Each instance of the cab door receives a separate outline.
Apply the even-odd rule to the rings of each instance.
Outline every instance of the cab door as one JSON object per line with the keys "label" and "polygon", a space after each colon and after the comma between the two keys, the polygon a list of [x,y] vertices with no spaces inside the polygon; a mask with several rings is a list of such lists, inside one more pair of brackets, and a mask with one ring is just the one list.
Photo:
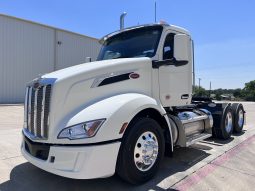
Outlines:
{"label": "cab door", "polygon": [[177,34],[169,31],[166,35],[163,45],[161,54],[163,63],[167,63],[159,67],[159,78],[160,94],[160,98],[161,102],[164,107],[177,106],[185,105],[190,103],[192,95],[192,49],[190,36],[182,34]]}

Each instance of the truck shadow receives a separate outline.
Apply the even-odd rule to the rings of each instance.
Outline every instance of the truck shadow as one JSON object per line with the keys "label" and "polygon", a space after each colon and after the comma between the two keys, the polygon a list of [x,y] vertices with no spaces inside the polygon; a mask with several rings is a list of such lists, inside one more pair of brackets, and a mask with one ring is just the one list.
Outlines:
{"label": "truck shadow", "polygon": [[229,143],[233,141],[234,139],[235,138],[231,137],[230,138],[226,140],[222,140],[213,138],[204,139],[206,140],[200,142],[205,143],[210,145],[211,143],[211,145],[222,146]]}
{"label": "truck shadow", "polygon": [[106,190],[147,190],[151,189],[160,191],[161,190],[165,190],[158,185],[158,184],[167,178],[167,181],[172,180],[171,175],[187,170],[200,161],[209,156],[203,149],[207,150],[211,148],[197,144],[193,146],[188,148],[177,148],[174,153],[173,157],[164,157],[162,164],[159,171],[155,177],[150,181],[142,185],[135,186],[127,183],[123,181],[116,175],[109,178],[104,179],[84,180],[78,180],[70,179],[51,174],[38,168],[27,162],[19,165],[13,168],[10,175],[10,180],[1,184],[0,185],[0,191],[35,191],[45,191],[43,190],[51,191],[62,190],[60,191],[73,190],[77,191],[82,190],[84,191],[89,190],[97,191]]}
{"label": "truck shadow", "polygon": [[243,135],[247,130],[243,130],[239,133],[233,133],[233,137],[234,136],[238,137]]}
{"label": "truck shadow", "polygon": [[206,139],[200,142],[204,143],[218,146],[222,146],[229,143],[233,141],[235,137],[237,137],[242,136],[245,132],[247,130],[244,130],[239,133],[233,133],[231,137],[229,139],[225,140],[218,139],[211,137]]}

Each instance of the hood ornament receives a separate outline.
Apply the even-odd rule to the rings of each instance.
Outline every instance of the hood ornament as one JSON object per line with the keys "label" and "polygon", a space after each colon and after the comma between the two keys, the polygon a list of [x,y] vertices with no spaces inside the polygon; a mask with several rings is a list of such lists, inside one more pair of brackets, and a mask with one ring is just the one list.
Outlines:
{"label": "hood ornament", "polygon": [[41,85],[40,80],[41,82],[42,77],[41,76],[43,75],[38,75],[40,76],[36,78],[32,81],[32,85],[33,89],[39,89]]}

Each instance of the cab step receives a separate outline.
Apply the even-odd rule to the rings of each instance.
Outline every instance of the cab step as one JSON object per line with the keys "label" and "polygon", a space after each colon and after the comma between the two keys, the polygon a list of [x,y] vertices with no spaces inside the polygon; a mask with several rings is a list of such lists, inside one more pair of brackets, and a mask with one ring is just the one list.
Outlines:
{"label": "cab step", "polygon": [[212,136],[212,134],[206,133],[200,133],[202,134],[197,134],[190,136],[186,138],[187,142],[186,140],[186,146],[189,146],[199,141],[203,140]]}

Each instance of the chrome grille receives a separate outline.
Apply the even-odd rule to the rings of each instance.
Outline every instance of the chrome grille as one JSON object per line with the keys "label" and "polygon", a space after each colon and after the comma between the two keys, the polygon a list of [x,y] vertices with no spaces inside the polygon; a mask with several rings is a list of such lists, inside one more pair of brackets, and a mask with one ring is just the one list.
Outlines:
{"label": "chrome grille", "polygon": [[25,109],[25,116],[24,114],[25,122],[25,128],[28,133],[34,138],[39,139],[47,139],[48,137],[49,116],[50,102],[52,84],[43,85],[41,84],[36,87],[35,87],[33,83],[32,85],[30,85],[26,88]]}

